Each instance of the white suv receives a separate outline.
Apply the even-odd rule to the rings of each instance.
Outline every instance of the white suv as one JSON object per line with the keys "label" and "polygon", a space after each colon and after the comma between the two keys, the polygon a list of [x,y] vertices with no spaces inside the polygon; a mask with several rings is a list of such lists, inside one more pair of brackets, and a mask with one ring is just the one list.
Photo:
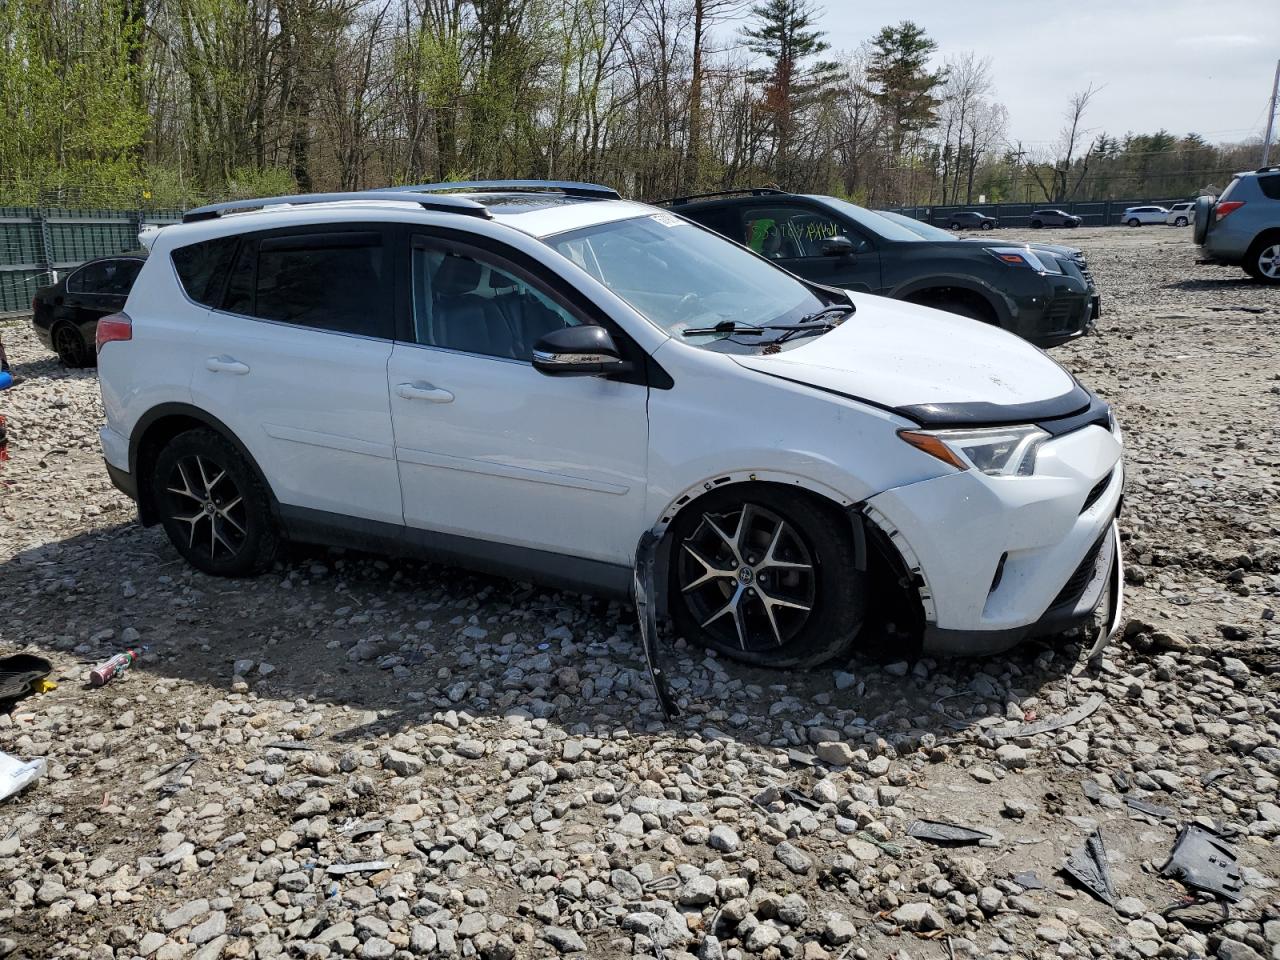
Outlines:
{"label": "white suv", "polygon": [[1126,208],[1121,217],[1121,222],[1131,227],[1136,227],[1147,224],[1165,224],[1170,210],[1159,206],[1138,206],[1136,207]]}
{"label": "white suv", "polygon": [[137,501],[142,523],[162,523],[179,554],[210,575],[244,575],[266,570],[288,540],[424,555],[535,580],[625,596],[644,581],[635,570],[652,560],[656,601],[684,636],[749,662],[779,666],[811,665],[850,650],[860,632],[893,624],[929,649],[986,652],[1088,620],[1104,604],[1109,635],[1119,617],[1120,566],[1116,522],[1122,486],[1121,442],[1108,408],[1044,353],[998,328],[931,309],[804,282],[744,248],[667,211],[619,199],[608,187],[518,181],[246,201],[198,209],[158,234],[124,311],[99,325],[99,366],[106,417],[101,442],[114,483]]}
{"label": "white suv", "polygon": [[1181,227],[1194,223],[1195,217],[1195,201],[1175,203],[1171,206],[1165,220],[1165,224]]}

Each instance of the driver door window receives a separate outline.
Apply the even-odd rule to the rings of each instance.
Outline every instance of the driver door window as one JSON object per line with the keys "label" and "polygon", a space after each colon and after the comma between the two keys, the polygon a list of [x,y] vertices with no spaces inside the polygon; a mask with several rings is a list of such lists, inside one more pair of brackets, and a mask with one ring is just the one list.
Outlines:
{"label": "driver door window", "polygon": [[829,215],[805,207],[774,206],[747,209],[743,213],[743,244],[770,260],[812,259],[826,256],[825,244],[835,236],[848,236],[858,249],[863,241]]}
{"label": "driver door window", "polygon": [[579,324],[579,320],[516,274],[456,250],[443,249],[415,242],[412,252],[413,310],[413,330],[415,342],[427,346],[512,360],[531,362],[534,343],[551,331]]}

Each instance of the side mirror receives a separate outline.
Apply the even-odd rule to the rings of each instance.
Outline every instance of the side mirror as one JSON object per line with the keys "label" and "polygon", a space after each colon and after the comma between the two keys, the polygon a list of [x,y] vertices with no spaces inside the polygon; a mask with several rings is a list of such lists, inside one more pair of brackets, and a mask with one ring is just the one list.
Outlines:
{"label": "side mirror", "polygon": [[826,240],[823,245],[822,250],[824,256],[833,257],[851,256],[855,250],[855,245],[847,236],[837,235]]}
{"label": "side mirror", "polygon": [[603,326],[582,324],[551,331],[537,341],[533,349],[532,362],[535,369],[548,376],[580,376],[622,373],[630,369],[630,364],[620,358],[616,345],[607,330]]}

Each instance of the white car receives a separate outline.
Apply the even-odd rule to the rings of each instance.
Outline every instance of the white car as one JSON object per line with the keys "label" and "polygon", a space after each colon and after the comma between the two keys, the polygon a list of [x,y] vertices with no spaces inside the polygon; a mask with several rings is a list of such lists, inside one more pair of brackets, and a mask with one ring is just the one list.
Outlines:
{"label": "white car", "polygon": [[1147,224],[1164,224],[1169,214],[1169,210],[1159,206],[1138,206],[1136,207],[1126,208],[1121,217],[1121,222],[1131,227],[1136,227]]}
{"label": "white car", "polygon": [[1089,620],[1102,605],[1109,635],[1118,621],[1121,575],[1116,520],[1123,484],[1122,443],[1108,407],[1041,351],[999,328],[916,305],[806,283],[746,249],[665,210],[623,200],[603,186],[518,181],[245,201],[202,208],[159,233],[124,310],[98,326],[99,371],[106,416],[101,443],[113,482],[137,501],[143,524],[162,523],[179,554],[209,575],[248,575],[268,569],[285,539],[422,555],[533,580],[625,596],[643,582],[636,569],[653,559],[656,602],[684,636],[745,661],[776,666],[813,665],[851,650],[860,632],[893,625],[930,651],[988,652]]}
{"label": "white car", "polygon": [[1195,219],[1195,201],[1175,203],[1171,206],[1164,222],[1169,225],[1184,227],[1194,223]]}

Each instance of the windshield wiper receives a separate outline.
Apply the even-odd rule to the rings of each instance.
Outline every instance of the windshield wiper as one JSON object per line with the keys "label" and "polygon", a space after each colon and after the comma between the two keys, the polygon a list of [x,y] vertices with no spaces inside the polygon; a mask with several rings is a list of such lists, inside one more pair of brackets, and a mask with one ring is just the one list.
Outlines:
{"label": "windshield wiper", "polygon": [[804,332],[824,332],[838,325],[837,323],[818,324],[817,321],[829,316],[853,313],[857,309],[851,304],[839,304],[829,306],[801,318],[796,323],[788,324],[742,325],[730,320],[721,321],[712,327],[692,328],[682,331],[681,335],[685,337],[720,334],[746,334],[761,335],[766,331],[785,331],[779,341]]}

